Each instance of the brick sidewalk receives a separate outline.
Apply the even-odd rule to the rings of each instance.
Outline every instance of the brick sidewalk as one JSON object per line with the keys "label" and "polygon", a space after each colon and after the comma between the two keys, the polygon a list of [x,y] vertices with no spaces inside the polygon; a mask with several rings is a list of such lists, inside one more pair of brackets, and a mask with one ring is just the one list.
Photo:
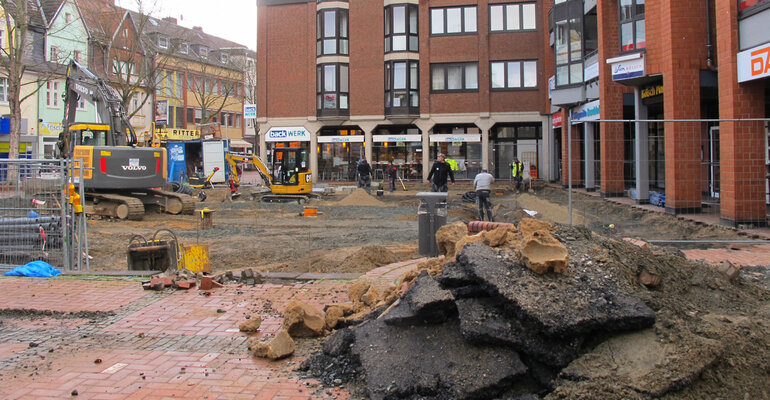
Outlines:
{"label": "brick sidewalk", "polygon": [[762,244],[760,245],[755,245],[739,246],[735,249],[728,248],[699,250],[682,250],[687,258],[693,260],[702,260],[709,264],[715,265],[725,261],[729,261],[738,266],[770,266],[770,244]]}
{"label": "brick sidewalk", "polygon": [[[247,314],[260,316],[264,321],[257,337],[268,337],[277,332],[282,321],[282,311],[291,299],[297,298],[321,308],[326,304],[347,300],[346,288],[350,281],[323,280],[298,284],[231,285],[212,291],[209,297],[196,290],[155,292],[143,290],[138,282],[64,278],[0,278],[2,329],[0,333],[0,398],[5,399],[260,399],[286,400],[313,399],[347,399],[351,396],[343,390],[321,388],[316,381],[304,379],[292,372],[301,360],[299,356],[276,362],[252,357],[245,346],[248,336],[238,331],[237,326]],[[416,262],[406,262],[383,267],[368,273],[365,280],[386,288],[399,272],[413,268]],[[70,396],[75,389],[78,397]]]}

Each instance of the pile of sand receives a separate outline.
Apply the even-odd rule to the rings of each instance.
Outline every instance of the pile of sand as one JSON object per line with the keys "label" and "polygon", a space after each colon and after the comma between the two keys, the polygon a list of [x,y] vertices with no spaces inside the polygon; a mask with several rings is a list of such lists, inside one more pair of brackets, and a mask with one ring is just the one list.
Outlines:
{"label": "pile of sand", "polygon": [[358,188],[349,195],[343,199],[337,202],[330,203],[330,205],[349,206],[365,206],[384,207],[388,205],[378,200],[366,192],[364,189]]}

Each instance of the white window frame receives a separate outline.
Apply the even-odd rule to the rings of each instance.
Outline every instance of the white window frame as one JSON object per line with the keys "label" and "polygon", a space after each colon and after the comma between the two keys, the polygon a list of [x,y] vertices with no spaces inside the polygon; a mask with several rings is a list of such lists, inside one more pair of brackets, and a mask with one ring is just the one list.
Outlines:
{"label": "white window frame", "polygon": [[169,45],[169,41],[168,37],[164,36],[160,35],[162,36],[158,36],[157,44],[159,48],[166,49],[168,49]]}
{"label": "white window frame", "polygon": [[3,77],[0,77],[0,104],[7,104],[8,102],[8,82],[7,78]]}
{"label": "white window frame", "polygon": [[189,45],[186,43],[180,43],[179,46],[179,52],[182,54],[188,54],[189,50]]}
{"label": "white window frame", "polygon": [[205,46],[200,46],[198,51],[199,55],[202,59],[208,59],[208,51],[209,49]]}
{"label": "white window frame", "polygon": [[[479,88],[479,68],[477,62],[458,62],[456,63],[438,63],[430,65],[431,86],[430,93],[468,92],[478,92]],[[461,68],[461,88],[449,88],[449,68]],[[439,71],[441,75],[442,88],[435,88],[437,74]],[[470,74],[475,68],[475,77]],[[475,78],[473,80],[468,79],[471,77]]]}
{"label": "white window frame", "polygon": [[224,53],[220,53],[220,62],[223,64],[227,64],[229,60],[229,56],[228,54],[223,52]]}
{"label": "white window frame", "polygon": [[[494,3],[489,5],[489,26],[490,32],[508,32],[531,31],[537,30],[537,5],[533,2],[524,2],[520,3]],[[524,14],[525,7],[530,8],[534,8],[531,21],[524,18]],[[500,18],[500,27],[495,27],[494,22],[498,19],[494,17]],[[499,15],[493,11],[500,9]]]}
{"label": "white window frame", "polygon": [[59,108],[59,102],[58,102],[60,94],[59,91],[59,81],[52,81],[50,80],[46,82],[46,106],[49,108]]}
{"label": "white window frame", "polygon": [[[514,61],[494,61],[490,62],[490,89],[494,91],[502,90],[521,89],[537,89],[537,60],[516,60]],[[526,85],[527,79],[528,77],[532,77],[531,74],[527,74],[527,69],[525,65],[530,66],[534,64],[534,85]],[[495,85],[495,70],[499,68],[502,65],[502,75],[503,86]],[[518,66],[518,84],[514,83],[511,75],[512,69]]]}
{"label": "white window frame", "polygon": [[[438,7],[430,9],[430,35],[457,35],[474,34],[478,33],[478,10],[476,5],[471,6]],[[455,32],[448,32],[449,21],[447,16],[450,9],[452,12],[459,11],[460,21],[460,30]],[[469,9],[473,9],[473,20],[471,24],[469,17]],[[438,19],[440,16],[440,22]]]}

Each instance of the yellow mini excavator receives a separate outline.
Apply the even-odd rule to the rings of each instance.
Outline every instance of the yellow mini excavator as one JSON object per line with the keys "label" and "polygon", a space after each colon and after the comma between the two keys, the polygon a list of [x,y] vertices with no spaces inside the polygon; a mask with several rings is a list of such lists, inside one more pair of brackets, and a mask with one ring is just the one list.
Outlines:
{"label": "yellow mini excavator", "polygon": [[279,202],[296,201],[301,204],[305,202],[310,198],[315,198],[319,196],[313,193],[312,174],[307,165],[307,150],[299,148],[275,148],[273,152],[272,172],[258,156],[250,154],[227,153],[225,157],[230,169],[230,178],[232,191],[240,187],[242,172],[238,163],[245,163],[253,165],[270,191],[256,194],[263,202]]}
{"label": "yellow mini excavator", "polygon": [[[65,87],[65,106],[63,128],[57,144],[58,156],[75,160],[75,178],[84,185],[87,203],[86,213],[125,219],[142,219],[146,205],[158,206],[162,211],[173,214],[193,214],[196,199],[188,195],[162,190],[167,181],[167,156],[165,148],[151,147],[137,147],[136,135],[128,120],[116,90],[108,85],[73,59],[68,66]],[[75,122],[77,105],[80,100],[87,100],[95,105],[100,123],[83,123]],[[84,167],[83,176],[79,176],[79,163]]]}

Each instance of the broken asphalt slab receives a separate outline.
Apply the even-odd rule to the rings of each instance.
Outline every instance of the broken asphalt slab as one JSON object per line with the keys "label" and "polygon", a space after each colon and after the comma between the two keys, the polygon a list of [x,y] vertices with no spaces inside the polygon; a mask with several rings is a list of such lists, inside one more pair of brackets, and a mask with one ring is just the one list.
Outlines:
{"label": "broken asphalt slab", "polygon": [[411,326],[407,328],[388,325],[381,320],[373,320],[354,329],[356,339],[351,352],[358,356],[366,373],[368,392],[372,400],[400,399],[418,395],[422,399],[474,399],[493,398],[510,385],[513,380],[524,375],[527,369],[515,351],[509,347],[472,345],[465,341],[460,333],[459,322],[455,320],[436,325]]}
{"label": "broken asphalt slab", "polygon": [[562,274],[537,275],[513,257],[499,253],[483,244],[471,243],[465,247],[458,256],[458,262],[468,274],[474,276],[490,296],[499,298],[506,310],[518,318],[530,321],[543,333],[549,336],[574,337],[597,331],[609,332],[641,329],[653,326],[656,314],[642,300],[623,291],[617,277],[595,265],[588,267],[573,265]]}

